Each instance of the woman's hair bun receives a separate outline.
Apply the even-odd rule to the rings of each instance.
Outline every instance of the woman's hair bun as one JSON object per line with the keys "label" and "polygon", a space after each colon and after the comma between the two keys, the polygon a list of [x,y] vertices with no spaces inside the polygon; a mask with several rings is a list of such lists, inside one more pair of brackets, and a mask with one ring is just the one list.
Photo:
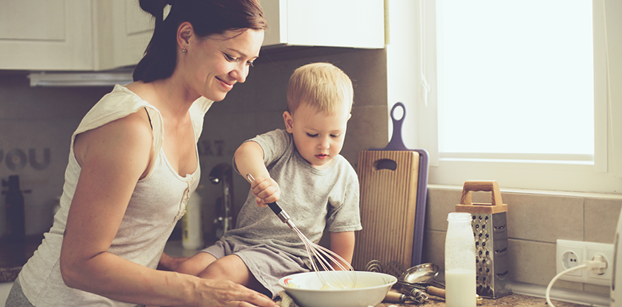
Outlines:
{"label": "woman's hair bun", "polygon": [[172,1],[162,0],[140,0],[139,2],[141,9],[149,13],[155,17],[156,17],[156,20],[162,20],[164,7]]}

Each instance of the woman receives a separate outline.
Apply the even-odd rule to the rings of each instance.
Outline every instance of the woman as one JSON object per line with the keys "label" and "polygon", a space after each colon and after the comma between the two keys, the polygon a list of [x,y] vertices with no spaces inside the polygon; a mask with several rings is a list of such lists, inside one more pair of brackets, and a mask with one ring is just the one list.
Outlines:
{"label": "woman", "polygon": [[54,224],[35,254],[23,268],[7,300],[7,306],[133,306],[138,305],[231,306],[276,306],[268,297],[231,282],[201,279],[197,277],[155,269],[159,265],[173,270],[177,263],[163,253],[164,246],[177,221],[183,216],[187,200],[199,182],[200,170],[196,144],[203,125],[203,117],[213,101],[221,101],[237,82],[244,82],[253,60],[258,56],[266,25],[258,0],[193,0],[171,1],[170,12],[163,1],[141,0],[141,7],[156,17],[155,32],[144,57],[134,71],[134,82],[125,87],[118,85],[89,111],[73,134],[60,211],[55,217]]}

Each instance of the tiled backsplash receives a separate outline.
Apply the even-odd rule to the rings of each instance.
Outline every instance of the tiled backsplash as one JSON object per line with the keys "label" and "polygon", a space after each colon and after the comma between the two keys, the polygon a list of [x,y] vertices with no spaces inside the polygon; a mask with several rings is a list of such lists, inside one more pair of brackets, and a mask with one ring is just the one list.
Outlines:
{"label": "tiled backsplash", "polygon": [[[21,189],[28,192],[24,194],[25,203],[26,229],[27,234],[40,234],[48,230],[52,222],[52,210],[57,197],[61,195],[65,169],[68,157],[70,137],[84,115],[110,88],[31,88],[25,72],[0,72],[0,179],[7,180],[10,175],[19,175]],[[5,233],[5,200],[3,196],[0,201],[0,237]]]}
{"label": "tiled backsplash", "polygon": [[[216,199],[221,196],[222,188],[210,183],[207,177],[211,169],[219,163],[230,163],[235,150],[244,140],[273,129],[284,128],[282,114],[285,110],[287,82],[294,69],[307,63],[323,61],[330,62],[344,70],[352,78],[355,89],[355,101],[342,154],[356,166],[358,152],[365,149],[385,147],[388,141],[388,123],[386,60],[385,51],[344,48],[290,48],[283,50],[263,51],[244,84],[237,84],[222,102],[216,102],[206,115],[203,133],[198,145],[203,173],[200,192],[204,208],[204,227],[206,232],[212,232]],[[0,72],[0,157],[0,179],[7,179],[9,175],[19,175],[22,190],[31,190],[25,197],[27,234],[39,234],[48,230],[52,222],[52,209],[57,197],[61,194],[71,135],[85,114],[111,87],[56,88],[30,87],[25,72]],[[237,212],[246,198],[249,185],[237,173],[234,177],[234,199]],[[0,201],[0,237],[5,233],[5,220],[4,197]],[[45,159],[45,151],[50,153],[49,165]],[[33,161],[29,160],[31,150]]]}
{"label": "tiled backsplash", "polygon": [[[244,84],[237,84],[222,102],[216,102],[206,115],[204,129],[199,145],[202,150],[201,160],[203,175],[202,183],[203,187],[199,192],[207,209],[204,213],[204,226],[211,229],[214,216],[214,202],[222,195],[221,187],[211,184],[206,178],[211,169],[219,163],[231,163],[234,152],[242,142],[259,134],[278,128],[284,128],[282,115],[286,108],[286,91],[289,78],[296,68],[312,62],[330,62],[342,69],[352,79],[354,87],[354,103],[342,154],[356,167],[359,151],[368,149],[385,147],[388,141],[388,115],[386,83],[386,60],[384,50],[341,49],[325,48],[317,52],[298,51],[289,53],[275,52],[260,55]],[[240,175],[234,174],[234,191],[235,211],[238,212],[247,196],[249,184]]]}
{"label": "tiled backsplash", "polygon": [[[508,222],[510,279],[517,282],[546,286],[556,274],[556,239],[606,243],[612,244],[622,204],[622,195],[568,194],[520,191],[508,191],[501,188],[502,202],[508,205],[507,218]],[[428,203],[426,218],[423,261],[435,263],[444,268],[444,247],[448,213],[455,210],[455,205],[460,203],[462,187],[457,187],[430,185],[428,191]],[[563,281],[556,281],[555,287],[605,294],[609,293],[609,287]],[[490,203],[491,193],[477,192],[472,196],[475,202]]]}

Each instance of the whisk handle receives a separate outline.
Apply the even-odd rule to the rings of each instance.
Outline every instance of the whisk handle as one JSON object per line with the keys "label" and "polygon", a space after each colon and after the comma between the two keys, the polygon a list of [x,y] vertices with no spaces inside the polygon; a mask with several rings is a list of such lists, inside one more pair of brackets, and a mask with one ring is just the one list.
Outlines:
{"label": "whisk handle", "polygon": [[276,202],[272,202],[274,203],[268,203],[268,205],[273,212],[278,216],[280,215],[283,210],[282,209]]}
{"label": "whisk handle", "polygon": [[292,226],[290,219],[290,216],[275,202],[267,204],[273,212],[277,215],[282,222],[288,224],[291,228]]}
{"label": "whisk handle", "polygon": [[[291,222],[290,217],[276,202],[272,202],[274,203],[268,203],[268,205],[273,212],[277,215],[282,222],[287,224],[290,228],[294,229],[295,225]],[[255,179],[250,173],[245,176],[249,183],[253,183]]]}

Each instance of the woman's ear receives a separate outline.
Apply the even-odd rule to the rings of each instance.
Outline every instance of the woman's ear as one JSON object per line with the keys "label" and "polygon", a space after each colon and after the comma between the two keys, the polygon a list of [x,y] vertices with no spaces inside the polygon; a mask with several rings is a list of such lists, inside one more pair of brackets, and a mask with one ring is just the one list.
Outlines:
{"label": "woman's ear", "polygon": [[194,33],[192,24],[189,22],[184,22],[178,27],[177,36],[177,42],[181,50],[189,50],[188,46],[190,45],[190,41]]}
{"label": "woman's ear", "polygon": [[293,133],[293,118],[291,114],[287,111],[286,110],[283,114],[284,121],[286,129],[288,133]]}

